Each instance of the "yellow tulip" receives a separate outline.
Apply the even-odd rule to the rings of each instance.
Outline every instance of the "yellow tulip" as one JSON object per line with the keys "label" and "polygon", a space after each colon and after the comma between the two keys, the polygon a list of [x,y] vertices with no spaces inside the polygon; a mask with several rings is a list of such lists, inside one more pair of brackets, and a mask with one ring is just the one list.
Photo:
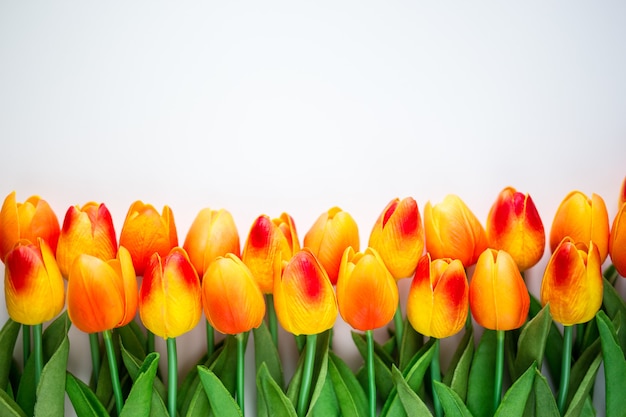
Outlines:
{"label": "yellow tulip", "polygon": [[622,277],[626,277],[626,177],[623,183],[619,199],[619,203],[618,212],[613,221],[610,233],[609,246],[609,253],[611,257],[611,260],[617,271]]}

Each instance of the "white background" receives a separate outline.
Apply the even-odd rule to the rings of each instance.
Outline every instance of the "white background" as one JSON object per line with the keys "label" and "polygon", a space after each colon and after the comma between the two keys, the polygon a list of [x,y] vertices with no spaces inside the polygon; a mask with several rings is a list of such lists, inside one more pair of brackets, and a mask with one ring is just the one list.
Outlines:
{"label": "white background", "polygon": [[[548,232],[553,215],[562,198],[573,189],[604,197],[611,221],[616,212],[619,189],[626,173],[626,52],[626,3],[618,1],[436,2],[178,2],[22,2],[2,0],[0,4],[0,199],[16,189],[18,202],[36,193],[49,201],[62,223],[67,207],[89,201],[104,202],[112,212],[118,235],[129,205],[138,198],[159,208],[166,204],[173,208],[181,244],[196,213],[203,207],[225,208],[233,214],[243,242],[255,217],[264,213],[276,218],[283,210],[294,216],[301,239],[319,214],[336,205],[351,213],[359,225],[363,247],[380,210],[394,197],[414,196],[422,210],[428,200],[437,204],[447,193],[459,194],[483,223],[498,192],[508,184],[532,195]],[[202,326],[178,340],[182,369],[187,371],[202,348],[204,334]],[[85,354],[86,336],[72,329],[70,371],[88,376],[89,361]],[[360,364],[346,327],[339,319],[335,348],[354,368]],[[536,293],[548,252],[540,264],[528,273],[528,285]],[[282,348],[289,359],[291,338],[281,334]],[[2,304],[0,318],[3,324],[8,315]]]}

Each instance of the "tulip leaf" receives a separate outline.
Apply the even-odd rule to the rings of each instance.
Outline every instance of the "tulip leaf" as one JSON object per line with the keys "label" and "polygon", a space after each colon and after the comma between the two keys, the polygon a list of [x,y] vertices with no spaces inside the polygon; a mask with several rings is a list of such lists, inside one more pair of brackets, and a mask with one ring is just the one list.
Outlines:
{"label": "tulip leaf", "polygon": [[96,387],[95,394],[105,407],[110,414],[115,406],[114,394],[113,393],[113,388],[110,371],[108,360],[108,356],[104,355],[102,358],[101,365],[98,375],[98,380],[96,383]]}
{"label": "tulip leaf", "polygon": [[257,388],[262,393],[261,397],[264,399],[266,411],[265,415],[274,416],[297,417],[297,415],[293,404],[278,385],[270,374],[266,364],[262,364],[258,371],[256,380]]}
{"label": "tulip leaf", "polygon": [[586,349],[574,364],[571,369],[570,378],[570,382],[568,388],[568,394],[567,403],[571,402],[573,397],[580,387],[582,383],[588,376],[588,372],[592,365],[598,358],[602,359],[601,344],[600,339],[599,339]]}
{"label": "tulip leaf", "polygon": [[7,394],[4,390],[0,389],[0,415],[8,417],[27,417],[27,416],[17,403]]}
{"label": "tulip leaf", "polygon": [[[153,405],[153,399],[159,401],[158,395],[155,395],[154,388],[154,383],[158,367],[159,357],[159,353],[151,352],[145,359],[136,377],[123,407],[120,417],[135,416],[142,416],[146,417],[159,414],[151,412]],[[162,409],[165,410],[164,404]],[[155,411],[159,409],[158,406]]]}
{"label": "tulip leaf", "polygon": [[474,417],[458,394],[449,387],[438,381],[434,381],[434,388],[439,398],[446,417]]}
{"label": "tulip leaf", "polygon": [[527,401],[532,389],[536,371],[536,363],[532,363],[529,367],[513,384],[506,393],[500,405],[496,411],[495,417],[518,416],[523,415]]}
{"label": "tulip leaf", "polygon": [[578,386],[570,402],[564,417],[570,417],[579,416],[586,405],[585,403],[589,400],[589,393],[595,381],[597,372],[601,363],[602,359],[601,355],[596,355],[584,374],[584,377]]}
{"label": "tulip leaf", "polygon": [[[341,411],[332,381],[325,372],[326,375],[322,375],[318,378],[311,402],[307,417],[337,417],[341,416]],[[328,369],[328,361],[326,367]]]}
{"label": "tulip leaf", "polygon": [[549,306],[545,306],[540,312],[527,322],[522,331],[518,340],[517,353],[514,362],[514,367],[515,373],[512,377],[513,380],[517,379],[534,361],[541,370],[543,357],[552,319],[549,310]]}
{"label": "tulip leaf", "polygon": [[13,360],[13,353],[17,338],[21,327],[20,323],[16,322],[9,318],[0,332],[0,389],[4,390],[8,389],[10,371]]}
{"label": "tulip leaf", "polygon": [[404,320],[404,329],[399,351],[399,369],[403,371],[416,353],[424,344],[424,336],[416,331],[407,319]]}
{"label": "tulip leaf", "polygon": [[[375,342],[374,345],[374,358],[375,378],[377,391],[380,397],[386,399],[389,395],[393,388],[393,383],[391,373],[391,365],[393,362],[390,356]],[[358,350],[363,358],[367,358],[367,343],[363,334],[355,332],[352,332],[352,338]]]}
{"label": "tulip leaf", "polygon": [[[188,417],[202,417],[215,414],[211,412],[210,405],[208,398],[200,382],[194,391],[184,414],[182,412],[178,414]],[[198,382],[199,380],[199,374],[198,376]]]}
{"label": "tulip leaf", "polygon": [[407,417],[413,417],[432,416],[432,414],[421,398],[416,394],[415,390],[411,388],[398,368],[393,365],[392,368],[392,373],[393,381],[395,385],[397,394],[405,413]]}
{"label": "tulip leaf", "polygon": [[607,416],[613,416],[618,415],[626,410],[626,396],[623,395],[623,385],[626,380],[626,361],[624,357],[624,353],[621,349],[618,343],[618,337],[614,327],[605,313],[601,310],[596,317],[601,338],[602,351],[604,363],[606,395],[605,403]]}
{"label": "tulip leaf", "polygon": [[182,415],[184,415],[185,405],[189,403],[193,395],[194,389],[197,388],[199,381],[197,373],[197,366],[202,365],[207,366],[214,361],[217,356],[220,355],[223,349],[223,342],[213,353],[209,359],[206,353],[200,358],[185,376],[178,390],[178,405]]}
{"label": "tulip leaf", "polygon": [[471,412],[476,417],[484,417],[492,415],[494,384],[494,380],[496,349],[496,331],[485,329],[481,338],[473,359],[469,375],[467,397],[467,406]]}
{"label": "tulip leaf", "polygon": [[353,373],[343,360],[333,353],[329,351],[329,374],[333,384],[341,412],[341,415],[347,417],[361,417],[367,415],[368,405],[368,401],[365,392]]}
{"label": "tulip leaf", "polygon": [[[548,369],[553,381],[559,381],[561,372],[561,361],[563,346],[563,338],[559,330],[554,321],[552,320],[544,348],[544,356]],[[530,316],[535,317],[542,309],[541,303],[539,301],[535,296],[529,293],[530,295]]]}
{"label": "tulip leaf", "polygon": [[272,337],[268,328],[263,320],[258,328],[253,329],[254,341],[255,361],[257,371],[262,363],[266,363],[268,370],[279,386],[284,387],[284,382],[282,365],[277,347],[273,342]]}
{"label": "tulip leaf", "polygon": [[[134,381],[132,389],[139,383],[139,378],[148,371],[151,366],[155,366],[155,377],[152,377],[152,382],[150,386],[150,407],[152,416],[159,416],[168,413],[165,403],[166,395],[166,388],[160,379],[156,375],[158,368],[159,357],[157,353],[152,353],[147,356],[143,363],[137,358],[125,349],[125,347],[122,343],[121,349],[123,362],[132,381]],[[147,383],[144,376],[144,384],[147,385]]]}
{"label": "tulip leaf", "polygon": [[54,354],[50,358],[43,368],[36,394],[36,402],[34,406],[34,416],[47,415],[59,416],[64,415],[66,375],[67,364],[69,353],[69,340],[66,332],[65,337]]}
{"label": "tulip leaf", "polygon": [[525,415],[533,416],[552,417],[559,417],[560,415],[557,404],[552,391],[547,380],[539,370],[540,369],[535,369],[535,376],[532,394],[527,402]]}
{"label": "tulip leaf", "polygon": [[129,324],[115,330],[115,333],[119,336],[120,344],[126,350],[139,360],[142,361],[146,358],[146,352],[145,347],[141,340],[138,337],[136,332],[132,330],[133,325]]}
{"label": "tulip leaf", "polygon": [[102,403],[88,386],[72,374],[68,372],[66,378],[66,391],[76,413],[76,415],[83,417],[109,417],[109,414]]}
{"label": "tulip leaf", "polygon": [[199,377],[212,409],[215,410],[219,410],[219,415],[226,417],[242,417],[243,414],[233,396],[225,387],[217,376],[210,370],[203,366],[198,366],[197,369]]}
{"label": "tulip leaf", "polygon": [[[621,316],[622,320],[626,320],[626,304],[620,295],[612,285],[605,278],[603,289],[603,306],[606,313],[611,320],[614,320],[617,315]],[[622,350],[626,352],[626,331],[621,331],[617,333],[620,346]]]}
{"label": "tulip leaf", "polygon": [[473,327],[468,327],[456,350],[451,359],[448,371],[443,379],[443,383],[451,388],[458,394],[462,401],[465,401],[466,396],[470,369],[474,352],[474,346]]}

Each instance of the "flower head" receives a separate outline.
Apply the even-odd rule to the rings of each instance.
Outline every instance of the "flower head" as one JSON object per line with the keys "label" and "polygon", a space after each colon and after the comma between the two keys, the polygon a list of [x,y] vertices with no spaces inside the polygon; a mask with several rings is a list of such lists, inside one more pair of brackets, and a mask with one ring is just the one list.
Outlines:
{"label": "flower head", "polygon": [[609,244],[609,253],[613,264],[618,272],[622,277],[626,277],[626,177],[623,183],[619,199],[619,203],[618,212],[613,221],[610,233]]}

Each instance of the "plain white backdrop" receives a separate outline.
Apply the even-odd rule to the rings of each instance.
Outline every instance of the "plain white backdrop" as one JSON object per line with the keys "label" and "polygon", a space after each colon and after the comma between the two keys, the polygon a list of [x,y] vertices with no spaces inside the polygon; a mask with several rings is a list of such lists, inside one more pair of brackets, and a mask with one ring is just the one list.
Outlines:
{"label": "plain white backdrop", "polygon": [[[573,189],[604,197],[611,221],[616,212],[619,189],[626,174],[626,51],[626,3],[618,1],[491,2],[353,1],[327,2],[80,2],[76,1],[24,2],[1,0],[0,11],[0,198],[16,189],[18,202],[36,193],[49,201],[61,222],[69,205],[103,201],[111,210],[118,235],[129,205],[138,198],[159,208],[166,204],[173,209],[181,244],[194,217],[202,207],[225,208],[233,214],[243,242],[254,219],[262,213],[276,218],[283,210],[293,215],[301,239],[319,214],[336,205],[351,213],[359,225],[363,247],[379,213],[393,197],[414,196],[422,211],[426,201],[440,202],[447,193],[459,194],[483,223],[498,192],[508,184],[532,195],[548,232],[558,204]],[[86,336],[72,328],[70,370],[85,379],[90,372]],[[178,341],[182,371],[188,370],[203,348],[204,333],[201,325]],[[354,367],[361,364],[346,327],[339,318],[334,348]],[[528,273],[528,285],[537,292],[548,252],[540,264]],[[290,337],[282,333],[281,346],[287,359],[293,351]],[[3,324],[8,314],[1,304],[0,320]],[[255,403],[246,402],[251,414]]]}

